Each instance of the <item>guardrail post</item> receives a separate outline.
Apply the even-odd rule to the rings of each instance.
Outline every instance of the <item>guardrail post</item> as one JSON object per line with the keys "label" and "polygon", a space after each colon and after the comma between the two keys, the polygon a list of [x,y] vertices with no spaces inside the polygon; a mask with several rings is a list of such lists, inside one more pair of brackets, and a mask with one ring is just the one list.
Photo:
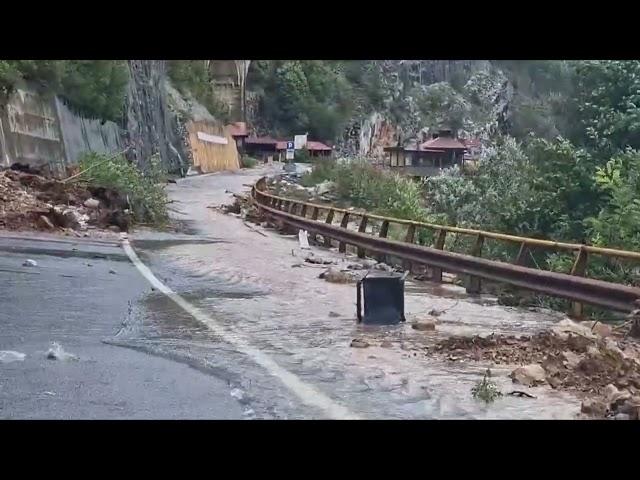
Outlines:
{"label": "guardrail post", "polygon": [[[381,226],[380,232],[379,233],[379,237],[382,238],[387,238],[389,226],[389,221],[385,220],[384,220]],[[382,254],[378,254],[376,259],[380,262],[386,262],[386,255]]]}
{"label": "guardrail post", "polygon": [[[465,289],[468,294],[476,294],[480,293],[481,289],[481,278],[469,275],[465,279]],[[482,249],[484,242],[484,235],[478,235],[475,243],[470,253],[472,256],[479,257],[481,256]]]}
{"label": "guardrail post", "polygon": [[[443,229],[439,229],[437,235],[436,240],[434,244],[433,248],[443,250],[445,243],[447,231]],[[431,273],[430,280],[436,282],[442,282],[442,269],[438,267],[431,267]]]}
{"label": "guardrail post", "polygon": [[[414,224],[409,224],[405,237],[405,243],[414,243],[414,240],[416,228]],[[403,264],[403,270],[411,272],[412,268],[412,263],[409,261],[404,261]]]}
{"label": "guardrail post", "polygon": [[301,209],[300,216],[304,218],[306,218],[307,210],[307,205],[305,204],[303,204]]}
{"label": "guardrail post", "polygon": [[525,266],[526,262],[526,255],[528,252],[528,247],[526,243],[527,242],[522,242],[514,263],[517,265],[521,266]]}
{"label": "guardrail post", "polygon": [[295,210],[297,206],[298,205],[294,202],[290,202],[288,207],[287,212],[291,214],[295,214]]}
{"label": "guardrail post", "polygon": [[[330,209],[327,214],[326,220],[325,223],[329,225],[331,225],[333,221],[334,216],[334,212],[335,213],[333,209]],[[331,240],[328,236],[324,236],[324,245],[327,249],[331,247]]]}
{"label": "guardrail post", "polygon": [[[344,213],[341,222],[340,227],[346,229],[348,225],[349,217],[349,213]],[[339,242],[339,252],[341,253],[345,253],[346,251],[346,243],[344,242]]]}
{"label": "guardrail post", "polygon": [[[365,233],[368,220],[368,217],[365,215],[363,215],[359,227],[358,232],[363,233]],[[358,246],[357,250],[357,254],[358,258],[364,258],[365,256],[365,249]]]}
{"label": "guardrail post", "polygon": [[[319,208],[317,207],[313,207],[312,213],[311,220],[316,221],[318,220],[319,212]],[[317,240],[317,232],[311,231],[310,230],[309,234],[311,238],[315,241]],[[305,215],[306,213],[306,205],[304,211]]]}
{"label": "guardrail post", "polygon": [[[579,250],[574,263],[571,270],[570,275],[581,276],[581,277],[585,275],[588,259],[588,252],[581,247]],[[579,302],[571,302],[570,310],[569,315],[578,318],[582,318],[584,311],[584,305]]]}

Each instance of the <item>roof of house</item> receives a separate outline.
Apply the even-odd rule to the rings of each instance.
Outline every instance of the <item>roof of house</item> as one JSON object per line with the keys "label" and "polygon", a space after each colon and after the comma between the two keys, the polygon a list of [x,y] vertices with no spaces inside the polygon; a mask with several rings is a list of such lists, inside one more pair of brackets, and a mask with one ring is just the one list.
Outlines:
{"label": "roof of house", "polygon": [[[326,145],[320,142],[314,141],[307,141],[305,148],[310,151],[333,151],[332,147]],[[278,140],[276,148],[279,150],[286,150],[287,145],[287,141],[282,141]]]}
{"label": "roof of house", "polygon": [[321,142],[313,141],[307,141],[306,146],[307,149],[311,151],[329,151],[334,150],[330,147],[326,145]]}
{"label": "roof of house", "polygon": [[250,137],[245,140],[245,143],[254,144],[272,145],[275,146],[278,144],[278,141],[270,137]]}
{"label": "roof of house", "polygon": [[468,139],[461,139],[461,142],[468,148],[474,148],[481,147],[481,145],[482,145],[480,140],[476,138],[472,138]]}
{"label": "roof of house", "polygon": [[248,136],[248,134],[247,127],[245,122],[236,122],[230,125],[229,126],[229,131],[231,136]]}
{"label": "roof of house", "polygon": [[420,150],[437,149],[450,150],[454,150],[458,149],[462,150],[466,149],[466,146],[458,140],[454,138],[450,137],[436,137],[438,138],[431,139],[425,142],[420,145]]}

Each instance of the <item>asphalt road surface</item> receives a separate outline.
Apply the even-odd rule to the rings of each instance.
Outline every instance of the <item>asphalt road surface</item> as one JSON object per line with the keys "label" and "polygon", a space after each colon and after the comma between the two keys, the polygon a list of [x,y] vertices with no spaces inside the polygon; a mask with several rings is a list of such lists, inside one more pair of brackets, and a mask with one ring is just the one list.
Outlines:
{"label": "asphalt road surface", "polygon": [[[230,419],[242,417],[242,406],[232,396],[227,382],[178,362],[129,349],[102,343],[118,332],[129,313],[129,302],[134,302],[152,289],[130,262],[117,242],[98,242],[77,238],[60,238],[30,235],[23,238],[0,236],[0,351],[14,351],[25,354],[24,360],[0,364],[0,419]],[[78,360],[53,360],[46,358],[51,342],[57,342],[65,351],[77,356]],[[26,259],[36,260],[37,266],[22,266]]]}

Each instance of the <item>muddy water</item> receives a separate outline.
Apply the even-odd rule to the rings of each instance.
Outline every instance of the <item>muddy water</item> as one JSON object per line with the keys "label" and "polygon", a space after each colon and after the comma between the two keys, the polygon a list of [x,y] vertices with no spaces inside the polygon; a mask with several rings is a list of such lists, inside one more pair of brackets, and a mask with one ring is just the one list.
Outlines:
{"label": "muddy water", "polygon": [[[252,346],[271,356],[279,365],[363,418],[573,418],[580,408],[577,398],[542,387],[529,390],[537,399],[505,397],[487,407],[473,399],[470,392],[488,365],[437,360],[425,354],[425,349],[442,337],[455,334],[531,333],[558,321],[559,315],[498,306],[494,298],[483,296],[469,297],[458,286],[408,282],[406,290],[407,324],[390,327],[359,326],[355,321],[355,285],[331,284],[317,277],[323,269],[305,263],[295,237],[284,237],[272,231],[261,229],[265,237],[245,227],[241,220],[206,207],[232,201],[232,196],[224,191],[241,192],[265,170],[245,172],[188,178],[171,187],[175,217],[186,224],[188,235],[139,232],[134,236],[134,246],[158,278],[218,323],[248,339]],[[321,418],[321,413],[306,406],[286,388],[204,325],[199,323],[165,297],[152,290],[133,310],[130,320],[116,339],[119,343],[183,361],[228,380],[229,393],[245,405],[246,418]],[[436,333],[411,330],[410,321],[424,316],[433,308],[447,311],[440,316]],[[511,368],[492,368],[496,382],[505,393],[515,389],[507,376]],[[312,248],[315,254],[343,264],[353,260],[328,249]],[[363,338],[372,346],[362,349],[349,347],[352,338]]]}

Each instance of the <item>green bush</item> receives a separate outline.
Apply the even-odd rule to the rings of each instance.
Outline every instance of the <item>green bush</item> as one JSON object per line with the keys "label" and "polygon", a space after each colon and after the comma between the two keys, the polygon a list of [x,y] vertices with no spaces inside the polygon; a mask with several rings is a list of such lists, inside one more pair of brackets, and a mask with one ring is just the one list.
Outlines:
{"label": "green bush", "polygon": [[168,62],[168,74],[174,86],[183,94],[189,93],[213,115],[217,119],[225,123],[230,122],[230,114],[229,109],[218,97],[215,92],[213,84],[204,61],[200,60],[173,60]]}
{"label": "green bush", "polygon": [[252,157],[248,156],[244,156],[241,161],[243,169],[244,168],[253,168],[259,163],[258,160]]}
{"label": "green bush", "polygon": [[294,161],[298,163],[312,163],[312,159],[308,149],[304,148],[302,149],[296,150],[294,154]]}
{"label": "green bush", "polygon": [[160,166],[160,162],[152,159],[150,169],[145,175],[133,164],[129,162],[122,156],[110,157],[106,155],[93,152],[88,152],[81,157],[80,164],[81,171],[86,171],[81,178],[92,186],[110,188],[127,197],[131,209],[134,222],[158,225],[165,224],[168,219],[167,208],[167,198],[164,186],[166,182],[166,175]]}
{"label": "green bush", "polygon": [[29,81],[46,93],[60,95],[65,99],[69,106],[84,116],[106,120],[117,121],[121,119],[129,75],[126,61],[112,60],[0,60],[0,93],[7,94],[22,81]]}
{"label": "green bush", "polygon": [[320,160],[315,162],[312,171],[303,176],[302,183],[306,186],[312,186],[327,180],[335,182],[337,193],[342,199],[347,199],[356,207],[363,208],[374,213],[407,219],[424,220],[426,216],[421,184],[405,177],[377,170],[365,160],[355,160],[348,163],[338,163],[333,160]]}

